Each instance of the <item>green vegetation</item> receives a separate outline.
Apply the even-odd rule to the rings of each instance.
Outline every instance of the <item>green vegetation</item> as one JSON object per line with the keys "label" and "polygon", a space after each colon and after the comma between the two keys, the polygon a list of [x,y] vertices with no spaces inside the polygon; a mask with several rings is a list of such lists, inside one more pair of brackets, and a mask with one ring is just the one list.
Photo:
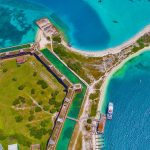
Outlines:
{"label": "green vegetation", "polygon": [[95,117],[97,112],[98,100],[96,104],[95,102],[93,103],[92,104],[90,115],[91,117]]}
{"label": "green vegetation", "polygon": [[33,89],[35,88],[31,89],[31,94],[35,94],[35,89]]}
{"label": "green vegetation", "polygon": [[91,129],[91,126],[89,125],[85,125],[85,129],[88,131],[92,130]]}
{"label": "green vegetation", "polygon": [[91,94],[90,93],[90,97],[89,95],[90,100],[96,100],[94,99],[98,98],[99,95],[99,91]]}
{"label": "green vegetation", "polygon": [[[68,114],[69,117],[78,118],[80,110],[82,106],[84,99],[84,98],[86,91],[87,88],[85,84],[76,76],[62,63],[61,62],[61,61],[47,49],[43,49],[42,52],[45,57],[49,60],[50,60],[53,65],[63,74],[73,83],[81,83],[83,88],[81,93],[76,94],[70,107]],[[66,119],[64,125],[59,139],[58,142],[56,149],[61,149],[62,147],[62,145],[65,141],[64,149],[68,149],[68,147],[72,134],[73,136],[74,129],[76,122],[72,121],[68,119]],[[67,136],[67,140],[66,138],[63,138]],[[76,139],[76,136],[75,137]]]}
{"label": "green vegetation", "polygon": [[76,146],[75,147],[76,150],[82,150],[82,132],[80,132],[78,137]]}
{"label": "green vegetation", "polygon": [[37,74],[37,72],[34,72],[33,74],[34,78]]}
{"label": "green vegetation", "polygon": [[150,35],[146,34],[145,35],[138,39],[137,42],[138,43],[142,43],[149,44],[150,42]]}
{"label": "green vegetation", "polygon": [[73,103],[71,104],[71,108],[68,113],[68,116],[76,118],[78,117],[80,109],[80,105],[81,106],[84,99],[84,98],[86,91],[86,85],[75,75],[67,68],[69,67],[67,67],[54,55],[47,49],[43,49],[42,52],[45,57],[49,60],[50,60],[53,65],[55,65],[56,68],[60,70],[59,71],[67,77],[71,82],[75,84],[76,83],[81,83],[82,85],[82,92],[78,94],[76,94],[73,100]]}
{"label": "green vegetation", "polygon": [[16,122],[21,122],[23,119],[23,117],[21,116],[16,116],[15,118]]}
{"label": "green vegetation", "polygon": [[21,96],[17,97],[13,102],[13,104],[14,106],[25,103],[25,98]]}
{"label": "green vegetation", "polygon": [[[95,117],[97,112],[98,102],[99,104],[100,91],[95,91],[95,92],[90,94],[89,98],[91,101],[91,106],[90,117]],[[99,82],[98,85],[97,83],[95,87],[99,88],[99,86],[103,83]]]}
{"label": "green vegetation", "polygon": [[87,119],[87,123],[90,124],[92,123],[92,121],[89,117],[89,119]]}
{"label": "green vegetation", "polygon": [[7,68],[3,68],[3,71],[4,73],[8,71]]}
{"label": "green vegetation", "polygon": [[100,71],[100,70],[98,66],[99,65],[102,63],[102,58],[100,57],[86,57],[78,53],[67,50],[62,44],[55,44],[54,47],[54,51],[68,66],[70,68],[74,71],[81,77],[86,81],[89,83],[90,83],[92,78],[97,79],[104,74]]}
{"label": "green vegetation", "polygon": [[101,79],[96,85],[95,83],[95,89],[100,90],[102,83],[103,83]]}
{"label": "green vegetation", "polygon": [[50,41],[50,37],[48,35],[47,40]]}
{"label": "green vegetation", "polygon": [[142,49],[150,44],[150,35],[146,34],[145,35],[138,39],[137,41],[137,45],[136,46],[134,45],[132,49],[132,53],[133,51],[134,53]]}
{"label": "green vegetation", "polygon": [[45,89],[49,86],[48,85],[44,80],[39,80],[38,79],[37,84],[41,85],[42,90],[43,89]]}
{"label": "green vegetation", "polygon": [[21,84],[18,88],[18,90],[23,90],[25,87],[24,83],[22,86]]}
{"label": "green vegetation", "polygon": [[1,49],[0,52],[4,52],[13,51],[25,48],[30,48],[30,44],[26,44],[24,45],[16,46],[8,48]]}
{"label": "green vegetation", "polygon": [[[45,149],[46,143],[52,130],[53,125],[52,120],[52,116],[49,112],[53,113],[59,110],[63,99],[65,98],[64,88],[46,69],[45,67],[32,56],[28,56],[27,59],[28,61],[19,67],[16,63],[15,59],[1,61],[0,68],[0,99],[0,107],[1,105],[0,114],[0,142],[6,150],[8,144],[19,143],[22,150],[26,150],[30,149],[30,145],[38,143],[41,144],[41,149]],[[3,72],[4,68],[7,68],[7,72]]]}
{"label": "green vegetation", "polygon": [[53,35],[52,39],[54,43],[56,42],[57,43],[61,43],[61,37],[58,33],[57,35]]}

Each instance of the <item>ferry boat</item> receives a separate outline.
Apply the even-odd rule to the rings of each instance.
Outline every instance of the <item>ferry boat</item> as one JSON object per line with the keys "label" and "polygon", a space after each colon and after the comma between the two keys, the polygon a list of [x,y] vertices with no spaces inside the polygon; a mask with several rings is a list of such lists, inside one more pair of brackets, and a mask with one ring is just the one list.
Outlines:
{"label": "ferry boat", "polygon": [[110,102],[108,105],[107,115],[107,119],[110,120],[112,119],[113,111],[113,103]]}

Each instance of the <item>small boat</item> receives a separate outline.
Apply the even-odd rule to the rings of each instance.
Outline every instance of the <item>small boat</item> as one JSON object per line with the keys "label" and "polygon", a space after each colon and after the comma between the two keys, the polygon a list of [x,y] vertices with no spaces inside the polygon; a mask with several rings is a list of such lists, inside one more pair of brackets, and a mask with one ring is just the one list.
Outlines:
{"label": "small boat", "polygon": [[112,119],[113,111],[113,103],[110,102],[108,105],[107,115],[107,119],[110,120]]}

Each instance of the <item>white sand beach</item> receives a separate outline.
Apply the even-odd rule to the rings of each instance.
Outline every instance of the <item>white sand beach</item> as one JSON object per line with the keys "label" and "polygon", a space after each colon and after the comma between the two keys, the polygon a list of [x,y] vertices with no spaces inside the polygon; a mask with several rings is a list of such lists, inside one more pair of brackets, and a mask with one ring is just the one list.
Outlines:
{"label": "white sand beach", "polygon": [[[63,39],[61,43],[68,49],[75,52],[79,53],[85,56],[97,57],[104,56],[108,54],[113,54],[117,53],[131,45],[136,42],[137,38],[138,39],[146,33],[150,32],[150,25],[149,25],[147,26],[146,26],[143,30],[138,33],[133,37],[127,41],[120,45],[113,48],[105,49],[106,50],[92,51],[94,52],[83,51],[79,49],[78,49],[68,46],[67,42]],[[37,32],[35,40],[37,43],[37,41],[40,42],[41,48],[45,47],[49,42],[45,37],[43,34],[43,32],[39,29]]]}
{"label": "white sand beach", "polygon": [[117,53],[131,45],[136,42],[137,38],[138,39],[146,33],[150,32],[150,25],[146,26],[143,30],[138,33],[133,37],[127,41],[120,45],[113,48],[109,48],[109,49],[102,50],[91,52],[84,51],[68,46],[68,45],[63,39],[62,43],[64,46],[72,51],[77,52],[83,55],[88,56],[95,57],[104,56],[108,54],[113,54]]}
{"label": "white sand beach", "polygon": [[[114,48],[107,49],[103,51],[92,52],[88,52],[79,50],[72,47],[69,47],[67,43],[63,40],[62,39],[62,44],[70,50],[76,52],[80,53],[81,54],[86,56],[97,57],[103,56],[109,54],[114,54],[119,52],[125,48],[131,45],[138,39],[146,33],[150,32],[150,25],[148,25],[141,31],[136,35],[128,41]],[[101,91],[102,95],[101,93],[99,104],[98,107],[98,111],[100,111],[103,103],[105,94],[107,87],[107,86],[112,75],[114,73],[124,65],[128,60],[132,59],[132,58],[137,56],[145,51],[150,50],[150,47],[148,47],[130,56],[124,60],[118,65],[115,67],[109,72],[105,75],[104,81],[100,91]],[[47,41],[47,40],[41,31],[40,29],[37,33],[36,39],[35,40],[39,42],[42,48],[46,46],[51,41]]]}
{"label": "white sand beach", "polygon": [[146,51],[150,51],[150,46],[148,47],[147,47],[134,54],[123,60],[120,64],[115,67],[109,72],[106,74],[105,78],[100,90],[101,92],[100,98],[97,111],[101,111],[102,107],[104,101],[107,88],[109,82],[113,74],[118,70],[127,62],[133,58],[137,56]]}
{"label": "white sand beach", "polygon": [[[150,25],[148,25],[140,32],[128,41],[121,45],[114,48],[107,49],[103,51],[92,52],[88,52],[79,50],[72,47],[69,47],[67,43],[66,43],[63,39],[62,44],[70,50],[76,52],[80,53],[81,54],[86,56],[97,57],[103,56],[109,54],[114,54],[119,52],[125,48],[131,45],[138,39],[146,33],[150,32]],[[109,72],[105,75],[104,81],[100,91],[101,91],[102,95],[101,93],[99,104],[98,107],[98,111],[100,111],[103,103],[105,94],[107,87],[107,86],[112,75],[113,74],[125,64],[128,60],[132,59],[132,58],[137,56],[145,51],[150,50],[150,47],[148,47],[130,56],[124,60],[118,65],[115,67]],[[51,41],[47,41],[47,40],[41,31],[40,30],[37,32],[36,41],[40,42],[40,44],[42,48],[46,46]]]}

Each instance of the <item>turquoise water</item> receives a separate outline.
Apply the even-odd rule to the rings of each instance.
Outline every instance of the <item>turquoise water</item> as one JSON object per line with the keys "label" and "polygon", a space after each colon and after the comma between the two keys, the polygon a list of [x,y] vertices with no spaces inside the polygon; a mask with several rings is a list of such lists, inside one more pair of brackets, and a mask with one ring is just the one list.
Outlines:
{"label": "turquoise water", "polygon": [[63,150],[61,149],[66,150],[67,150],[69,145],[70,140],[72,136],[72,134],[74,130],[74,128],[76,124],[76,122],[68,119],[67,118],[64,124],[64,126],[61,133],[58,143],[56,149],[59,150]]}
{"label": "turquoise water", "polygon": [[[56,68],[68,78],[71,82],[75,84],[77,83],[81,83],[82,85],[82,92],[78,94],[76,94],[72,102],[68,112],[67,116],[74,118],[78,118],[78,117],[80,110],[81,106],[83,102],[87,87],[86,86],[80,79],[76,76],[63,64],[47,49],[42,50],[42,52],[47,59],[50,60],[51,63],[55,65]],[[68,119],[66,119],[64,125],[59,139],[58,142],[56,149],[59,150],[67,150],[69,145],[71,138],[76,122]]]}
{"label": "turquoise water", "polygon": [[36,25],[34,24],[35,20],[39,19],[39,18],[48,14],[49,14],[49,10],[48,12],[45,8],[40,5],[36,4],[36,5],[32,3],[28,3],[23,0],[12,0],[14,1],[8,0],[0,0],[0,20],[1,18],[0,27],[0,48],[5,47],[12,46],[29,43],[34,41],[37,29]]}
{"label": "turquoise water", "polygon": [[56,56],[53,55],[48,49],[44,49],[42,52],[46,57],[46,58],[50,60],[51,63],[55,65],[58,70],[68,78],[71,82],[75,84],[80,83],[82,84],[82,88],[83,88],[81,93],[75,95],[74,99],[71,106],[70,107],[68,114],[68,116],[74,118],[78,118],[78,116],[81,106],[82,103],[85,95],[86,89],[87,89],[85,84],[76,76],[62,63],[61,64],[60,60],[57,59]]}
{"label": "turquoise water", "polygon": [[124,42],[133,36],[145,26],[150,23],[150,16],[149,18],[150,10],[150,0],[124,0],[123,2],[120,0],[103,0],[100,2],[97,0],[33,0],[0,0],[0,14],[1,18],[0,31],[0,47],[4,47],[8,46],[21,44],[26,43],[33,41],[36,34],[37,29],[34,23],[36,20],[42,17],[46,17],[50,18],[55,25],[61,29],[65,36],[68,41],[73,47],[88,51],[92,51],[101,50],[115,46],[116,46]]}
{"label": "turquoise water", "polygon": [[[123,67],[112,76],[109,83],[107,88],[105,98],[107,104],[109,100],[114,103],[114,112],[112,121],[107,121],[105,131],[105,138],[106,148],[109,150],[149,150],[150,148],[150,91],[150,51],[143,53],[127,62]],[[107,108],[105,104],[103,110]]]}

